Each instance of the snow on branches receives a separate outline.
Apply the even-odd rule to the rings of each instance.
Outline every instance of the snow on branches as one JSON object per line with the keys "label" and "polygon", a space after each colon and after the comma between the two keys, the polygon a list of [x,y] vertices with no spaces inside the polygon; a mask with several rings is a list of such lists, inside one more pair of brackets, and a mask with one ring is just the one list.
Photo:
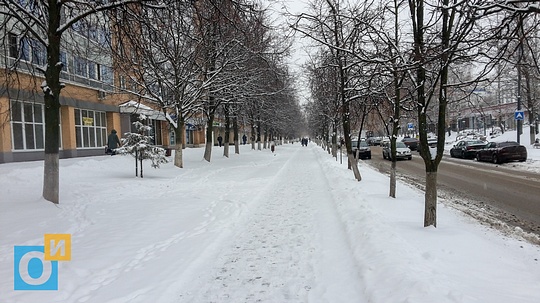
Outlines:
{"label": "snow on branches", "polygon": [[151,166],[154,168],[159,168],[160,164],[167,163],[168,161],[165,155],[165,149],[151,144],[152,140],[152,136],[145,135],[151,131],[151,127],[145,125],[138,121],[132,123],[138,132],[134,133],[129,132],[124,134],[125,137],[121,139],[123,145],[115,151],[118,153],[124,155],[131,154],[135,159],[135,175],[138,176],[138,164],[140,161],[140,177],[143,178],[143,169],[142,160],[151,160]]}

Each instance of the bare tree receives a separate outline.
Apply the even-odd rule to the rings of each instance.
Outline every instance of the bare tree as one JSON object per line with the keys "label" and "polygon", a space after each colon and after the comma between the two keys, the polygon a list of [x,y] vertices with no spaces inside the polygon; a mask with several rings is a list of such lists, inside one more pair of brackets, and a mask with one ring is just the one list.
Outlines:
{"label": "bare tree", "polygon": [[202,112],[203,104],[203,98],[206,92],[218,75],[218,70],[209,77],[201,77],[203,70],[207,63],[203,60],[204,42],[196,33],[196,25],[194,21],[195,7],[192,2],[172,1],[161,1],[167,10],[148,8],[141,10],[123,10],[117,14],[122,14],[122,18],[115,23],[115,27],[121,38],[117,45],[118,56],[125,54],[121,68],[138,90],[130,92],[149,102],[155,103],[159,106],[166,116],[175,133],[176,140],[174,165],[183,168],[184,132],[186,121]]}
{"label": "bare tree", "polygon": [[[420,140],[420,153],[424,161],[426,172],[424,226],[436,226],[437,184],[437,172],[439,164],[442,159],[446,132],[448,96],[449,89],[469,85],[469,83],[449,83],[451,67],[462,62],[478,62],[481,52],[477,51],[493,36],[494,31],[482,25],[479,21],[485,10],[480,8],[485,2],[481,1],[469,1],[463,2],[444,0],[434,4],[421,0],[409,0],[413,43],[412,60],[414,71],[411,75],[410,80],[414,88],[412,96],[417,105],[418,125]],[[435,132],[438,138],[436,150],[431,150],[428,145],[429,107],[436,106],[436,116],[432,123],[436,125]],[[472,77],[472,81],[477,81],[492,67],[486,63],[485,68]]]}
{"label": "bare tree", "polygon": [[352,149],[351,142],[351,130],[350,109],[351,103],[356,98],[354,86],[354,75],[361,69],[359,61],[350,55],[355,52],[360,48],[361,42],[359,33],[362,32],[362,24],[355,23],[355,18],[372,18],[367,10],[361,10],[361,4],[355,5],[346,1],[334,0],[326,0],[324,1],[314,1],[311,5],[311,12],[298,15],[296,22],[291,26],[297,31],[310,38],[321,46],[327,49],[333,60],[332,64],[336,69],[338,76],[338,88],[337,93],[339,97],[341,115],[341,119],[348,159],[349,168],[353,171],[355,177],[359,182],[361,178]]}
{"label": "bare tree", "polygon": [[[331,150],[334,157],[337,157],[338,131],[340,120],[340,105],[338,91],[338,80],[337,71],[331,63],[331,58],[327,52],[322,51],[321,53],[314,56],[307,69],[309,77],[310,89],[313,103],[310,109],[310,115],[313,129],[318,129],[316,136],[320,136],[324,143],[332,141],[332,146]],[[331,139],[328,137],[331,132]]]}

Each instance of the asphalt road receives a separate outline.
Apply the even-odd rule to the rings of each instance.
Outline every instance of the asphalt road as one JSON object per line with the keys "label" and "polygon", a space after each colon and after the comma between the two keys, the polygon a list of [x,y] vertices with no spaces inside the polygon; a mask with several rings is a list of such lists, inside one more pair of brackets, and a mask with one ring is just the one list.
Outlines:
{"label": "asphalt road", "polygon": [[[463,211],[475,216],[491,216],[514,226],[518,226],[525,230],[540,235],[540,174],[516,169],[511,162],[498,165],[466,159],[458,159],[445,156],[439,165],[438,174],[439,196],[450,201]],[[422,189],[425,182],[425,169],[423,161],[418,152],[413,151],[413,160],[400,160],[397,164],[397,171],[398,177],[412,181],[416,185]],[[384,173],[389,173],[391,162],[383,159],[380,147],[372,147],[372,159],[365,161]]]}

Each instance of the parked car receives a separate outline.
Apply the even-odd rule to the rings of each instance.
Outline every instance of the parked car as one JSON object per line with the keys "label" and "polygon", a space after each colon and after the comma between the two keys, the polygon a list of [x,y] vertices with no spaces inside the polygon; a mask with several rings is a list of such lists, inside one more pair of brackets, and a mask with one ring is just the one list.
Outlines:
{"label": "parked car", "polygon": [[356,140],[351,141],[352,146],[352,150],[355,156],[357,151],[358,151],[358,155],[359,159],[371,159],[371,150],[369,146],[366,141],[362,140],[361,139],[359,147],[358,145],[358,141]]}
{"label": "parked car", "polygon": [[[406,159],[411,160],[412,158],[411,150],[404,144],[406,143],[401,142],[397,141],[399,142],[396,142],[396,159]],[[385,159],[392,160],[391,153],[391,146],[390,142],[386,142],[388,143],[383,144],[382,152],[384,160]]]}
{"label": "parked car", "polygon": [[[438,139],[436,137],[432,137],[427,139],[428,147],[432,148],[436,148],[437,147]],[[419,153],[421,150],[421,145],[419,141],[417,149]]]}
{"label": "parked car", "polygon": [[482,149],[477,151],[476,156],[476,161],[490,161],[494,163],[503,163],[512,161],[516,160],[522,162],[526,161],[527,157],[527,151],[525,147],[516,142],[512,141],[508,141],[504,142],[490,142]]}
{"label": "parked car", "polygon": [[479,150],[484,148],[486,146],[486,142],[479,140],[459,140],[450,150],[450,157],[470,158],[474,158]]}
{"label": "parked car", "polygon": [[383,137],[382,137],[380,141],[380,145],[382,146],[383,144],[390,143],[390,138],[387,136]]}
{"label": "parked car", "polygon": [[369,137],[367,140],[368,145],[372,146],[379,145],[380,145],[381,141],[381,137]]}
{"label": "parked car", "polygon": [[419,140],[415,138],[410,137],[406,137],[401,140],[401,142],[402,142],[411,150],[413,151],[418,149]]}

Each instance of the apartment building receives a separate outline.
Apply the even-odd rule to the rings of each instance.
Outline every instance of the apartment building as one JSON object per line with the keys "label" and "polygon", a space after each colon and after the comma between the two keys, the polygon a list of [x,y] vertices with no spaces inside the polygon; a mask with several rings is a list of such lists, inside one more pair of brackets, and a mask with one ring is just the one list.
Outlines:
{"label": "apartment building", "polygon": [[[60,158],[103,155],[108,135],[113,128],[121,135],[130,131],[132,122],[141,118],[139,114],[144,114],[143,123],[151,126],[155,145],[167,146],[171,144],[169,128],[164,115],[151,104],[143,104],[129,93],[130,84],[127,78],[114,68],[115,64],[113,56],[104,47],[112,35],[103,27],[93,26],[89,23],[78,22],[65,36],[60,55],[63,66],[61,81],[66,84],[60,95],[60,127],[61,133]],[[0,30],[0,39],[4,42],[0,47],[0,163],[43,159],[45,135],[43,93],[40,88],[44,78],[40,69],[46,62],[46,50],[44,46],[20,30],[8,24]]]}

